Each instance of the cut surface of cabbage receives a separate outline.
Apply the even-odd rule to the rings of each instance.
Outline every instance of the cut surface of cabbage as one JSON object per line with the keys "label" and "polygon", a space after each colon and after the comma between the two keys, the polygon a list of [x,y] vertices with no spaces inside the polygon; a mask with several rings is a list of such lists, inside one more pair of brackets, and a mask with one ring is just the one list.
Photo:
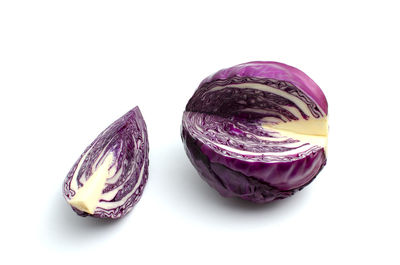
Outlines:
{"label": "cut surface of cabbage", "polygon": [[294,121],[281,124],[264,123],[261,121],[248,121],[250,120],[234,117],[223,117],[211,114],[192,112],[185,112],[183,119],[183,126],[191,136],[207,146],[219,154],[248,161],[260,161],[267,162],[292,161],[300,158],[316,150],[325,149],[327,144],[327,132],[326,117],[310,121],[310,127],[307,126],[307,121]]}
{"label": "cut surface of cabbage", "polygon": [[104,130],[85,150],[68,174],[64,182],[64,196],[67,201],[75,212],[82,216],[90,215],[95,217],[116,219],[125,215],[130,211],[140,198],[147,180],[148,172],[148,156],[149,148],[146,125],[138,107],[135,107]]}

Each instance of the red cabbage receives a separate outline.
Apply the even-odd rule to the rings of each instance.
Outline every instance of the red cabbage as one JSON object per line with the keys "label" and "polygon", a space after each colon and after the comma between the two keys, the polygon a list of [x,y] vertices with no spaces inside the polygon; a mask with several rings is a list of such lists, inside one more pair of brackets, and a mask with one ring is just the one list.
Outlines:
{"label": "red cabbage", "polygon": [[135,107],[108,127],[89,145],[69,172],[64,182],[63,189],[64,197],[78,215],[117,219],[127,214],[140,199],[148,177],[148,172],[149,158],[148,160],[149,146],[146,125],[139,108]]}
{"label": "red cabbage", "polygon": [[240,198],[260,203],[268,202],[290,196],[310,183],[326,164],[327,133],[328,129],[327,123],[328,105],[322,90],[306,74],[295,68],[278,62],[250,62],[221,70],[203,80],[189,101],[183,114],[181,135],[188,157],[203,179],[223,196]]}

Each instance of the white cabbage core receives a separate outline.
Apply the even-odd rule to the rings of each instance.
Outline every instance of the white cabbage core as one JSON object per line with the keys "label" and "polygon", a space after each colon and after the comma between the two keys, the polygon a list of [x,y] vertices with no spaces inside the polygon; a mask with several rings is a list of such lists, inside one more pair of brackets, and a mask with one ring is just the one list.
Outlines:
{"label": "white cabbage core", "polygon": [[115,168],[111,167],[114,159],[114,155],[111,151],[100,163],[101,163],[95,170],[88,180],[84,183],[82,187],[78,189],[75,195],[69,202],[72,206],[80,210],[88,213],[93,214],[98,204],[100,199],[107,179],[115,173]]}
{"label": "white cabbage core", "polygon": [[303,119],[294,121],[278,123],[274,124],[268,123],[264,123],[263,126],[266,130],[278,132],[281,136],[294,139],[302,142],[320,146],[324,148],[326,154],[327,151],[328,131],[328,117],[317,118],[310,118],[307,120]]}

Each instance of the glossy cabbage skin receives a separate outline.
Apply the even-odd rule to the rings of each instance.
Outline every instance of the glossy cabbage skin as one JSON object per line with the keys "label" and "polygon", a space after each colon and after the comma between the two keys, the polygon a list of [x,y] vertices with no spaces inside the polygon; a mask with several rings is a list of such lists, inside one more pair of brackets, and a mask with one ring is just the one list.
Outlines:
{"label": "glossy cabbage skin", "polygon": [[326,151],[324,147],[283,136],[264,128],[263,124],[283,123],[304,120],[322,120],[327,118],[328,106],[325,96],[317,84],[301,71],[293,67],[278,62],[251,62],[221,70],[203,80],[188,103],[183,116],[181,134],[186,153],[201,177],[224,197],[237,197],[258,203],[263,203],[288,197],[310,184],[326,164]]}
{"label": "glossy cabbage skin", "polygon": [[138,107],[135,107],[113,123],[102,132],[86,149],[71,169],[64,181],[63,190],[64,197],[78,215],[105,218],[117,219],[126,215],[140,199],[147,181],[149,160],[148,157],[149,147],[146,124]]}

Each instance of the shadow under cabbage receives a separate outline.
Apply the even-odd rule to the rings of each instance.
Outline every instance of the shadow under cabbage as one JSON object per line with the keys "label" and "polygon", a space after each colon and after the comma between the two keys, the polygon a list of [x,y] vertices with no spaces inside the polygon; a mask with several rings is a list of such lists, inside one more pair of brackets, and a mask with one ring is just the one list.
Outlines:
{"label": "shadow under cabbage", "polygon": [[111,233],[123,219],[114,220],[94,218],[89,216],[85,217],[78,216],[71,208],[60,193],[56,193],[50,200],[52,203],[47,211],[46,216],[47,217],[44,221],[42,231],[46,231],[46,235],[41,235],[42,240],[50,241],[47,245],[56,244],[61,244],[66,248],[78,248],[81,246],[92,243],[99,240],[100,238],[105,237]]}

